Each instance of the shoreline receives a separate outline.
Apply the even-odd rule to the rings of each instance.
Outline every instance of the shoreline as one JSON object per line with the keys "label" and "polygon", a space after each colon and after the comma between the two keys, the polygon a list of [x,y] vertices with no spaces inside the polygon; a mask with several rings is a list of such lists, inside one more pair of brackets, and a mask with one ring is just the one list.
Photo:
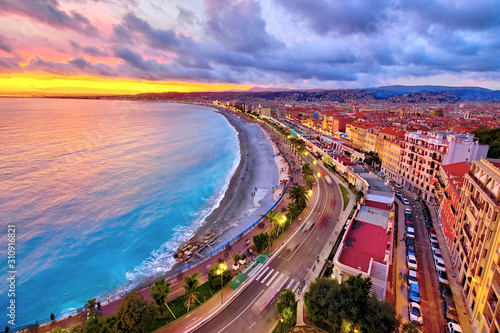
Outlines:
{"label": "shoreline", "polygon": [[[284,188],[281,184],[283,179],[289,179],[288,166],[283,164],[284,159],[280,156],[279,151],[272,141],[270,136],[259,124],[246,121],[230,111],[220,107],[207,106],[226,118],[230,125],[237,131],[240,148],[240,162],[231,178],[228,186],[219,204],[205,219],[205,223],[196,230],[193,237],[182,245],[176,252],[177,262],[172,266],[171,271],[181,268],[188,263],[204,256],[241,233],[258,220],[260,215],[265,214],[280,196]],[[184,256],[187,250],[190,256]]]}

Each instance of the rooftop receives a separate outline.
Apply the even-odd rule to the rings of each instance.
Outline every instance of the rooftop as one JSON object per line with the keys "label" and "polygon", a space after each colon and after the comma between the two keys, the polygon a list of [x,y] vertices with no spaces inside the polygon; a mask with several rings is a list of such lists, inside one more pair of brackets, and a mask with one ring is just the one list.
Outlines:
{"label": "rooftop", "polygon": [[391,239],[391,234],[387,234],[386,229],[373,224],[359,221],[355,221],[351,225],[346,236],[343,250],[339,260],[341,263],[354,268],[360,268],[363,272],[368,273],[371,257],[375,261],[384,264],[385,251],[388,243]]}

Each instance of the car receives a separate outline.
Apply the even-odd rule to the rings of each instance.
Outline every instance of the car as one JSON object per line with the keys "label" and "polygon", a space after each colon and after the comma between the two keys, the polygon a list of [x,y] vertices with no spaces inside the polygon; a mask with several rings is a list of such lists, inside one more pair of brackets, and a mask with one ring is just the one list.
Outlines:
{"label": "car", "polygon": [[399,189],[402,189],[403,187],[403,186],[399,184],[395,184],[395,187]]}
{"label": "car", "polygon": [[443,300],[442,306],[443,314],[445,318],[446,321],[459,324],[458,318],[458,314],[454,303],[452,299],[447,298]]}
{"label": "car", "polygon": [[432,228],[429,228],[428,233],[433,235],[436,236],[436,232],[434,227],[430,227]]}
{"label": "car", "polygon": [[406,209],[405,207],[405,214],[410,214],[411,216],[411,210],[408,206]]}
{"label": "car", "polygon": [[414,246],[407,246],[407,254],[410,254],[415,255],[415,250]]}
{"label": "car", "polygon": [[420,303],[420,296],[419,289],[419,285],[415,283],[411,283],[410,285],[409,292],[409,301],[412,302]]}
{"label": "car", "polygon": [[449,282],[446,271],[441,271],[441,270],[437,272],[438,282],[445,284],[449,284]]}
{"label": "car", "polygon": [[412,218],[412,216],[411,211],[409,212],[405,212],[405,218]]}
{"label": "car", "polygon": [[421,308],[419,304],[415,302],[411,302],[409,305],[409,318],[411,322],[417,325],[421,325],[423,324],[423,320],[422,315]]}
{"label": "car", "polygon": [[413,220],[412,222],[412,219],[407,217],[406,219],[405,217],[405,223],[408,224],[412,224]]}
{"label": "car", "polygon": [[407,276],[408,284],[410,285],[412,283],[417,283],[418,285],[418,277],[417,272],[413,270],[409,270]]}
{"label": "car", "polygon": [[433,226],[432,225],[431,222],[427,222],[426,220],[426,228],[429,229]]}
{"label": "car", "polygon": [[396,195],[400,195],[401,197],[402,193],[400,191],[396,190],[395,193]]}
{"label": "car", "polygon": [[448,284],[440,283],[439,284],[439,293],[442,299],[449,298],[453,299],[453,294],[451,289],[449,285]]}
{"label": "car", "polygon": [[407,258],[407,265],[409,269],[417,270],[418,268],[417,261],[415,255],[408,255]]}
{"label": "car", "polygon": [[445,273],[446,269],[445,264],[443,260],[439,258],[435,258],[434,260],[434,264],[436,269],[436,271],[444,271]]}
{"label": "car", "polygon": [[414,238],[415,238],[415,231],[413,227],[409,226],[407,226],[407,237]]}
{"label": "car", "polygon": [[438,243],[431,243],[431,249],[440,249],[440,247]]}
{"label": "car", "polygon": [[405,198],[403,198],[402,201],[404,205],[410,205],[409,201]]}
{"label": "car", "polygon": [[415,201],[419,201],[421,199],[420,196],[416,196],[413,198]]}
{"label": "car", "polygon": [[459,325],[455,323],[449,322],[446,326],[446,332],[449,333],[463,333],[462,329],[461,329],[460,325]]}
{"label": "car", "polygon": [[406,240],[406,245],[407,247],[412,246],[414,246],[414,239],[407,237]]}

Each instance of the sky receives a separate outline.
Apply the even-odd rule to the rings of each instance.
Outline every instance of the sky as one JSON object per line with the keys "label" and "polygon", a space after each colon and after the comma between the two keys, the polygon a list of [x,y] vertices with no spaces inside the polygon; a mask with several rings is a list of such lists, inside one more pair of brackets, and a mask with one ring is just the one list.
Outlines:
{"label": "sky", "polygon": [[293,88],[363,88],[394,84],[417,85],[426,84],[458,86],[478,86],[500,90],[500,1],[494,0],[369,0],[333,1],[323,0],[163,0],[0,0],[0,95],[53,94],[98,94],[245,89],[255,86]]}

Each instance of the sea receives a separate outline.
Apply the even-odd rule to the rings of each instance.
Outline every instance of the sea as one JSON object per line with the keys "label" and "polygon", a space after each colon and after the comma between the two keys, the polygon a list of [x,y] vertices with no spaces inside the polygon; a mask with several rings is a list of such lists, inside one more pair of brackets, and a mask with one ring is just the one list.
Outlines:
{"label": "sea", "polygon": [[[2,269],[0,273],[0,328],[7,325],[6,307],[15,301],[15,326],[47,321],[51,312],[59,317],[84,306],[87,300],[97,297],[104,301],[107,297],[169,270],[175,262],[172,255],[179,245],[190,239],[204,220],[219,204],[239,163],[240,153],[237,132],[223,116],[210,107],[186,104],[100,100],[5,98],[0,100],[0,235],[0,257]],[[8,267],[8,226],[15,226],[15,267]],[[13,285],[6,279],[13,274],[16,278]],[[9,293],[14,285],[14,295]]]}

